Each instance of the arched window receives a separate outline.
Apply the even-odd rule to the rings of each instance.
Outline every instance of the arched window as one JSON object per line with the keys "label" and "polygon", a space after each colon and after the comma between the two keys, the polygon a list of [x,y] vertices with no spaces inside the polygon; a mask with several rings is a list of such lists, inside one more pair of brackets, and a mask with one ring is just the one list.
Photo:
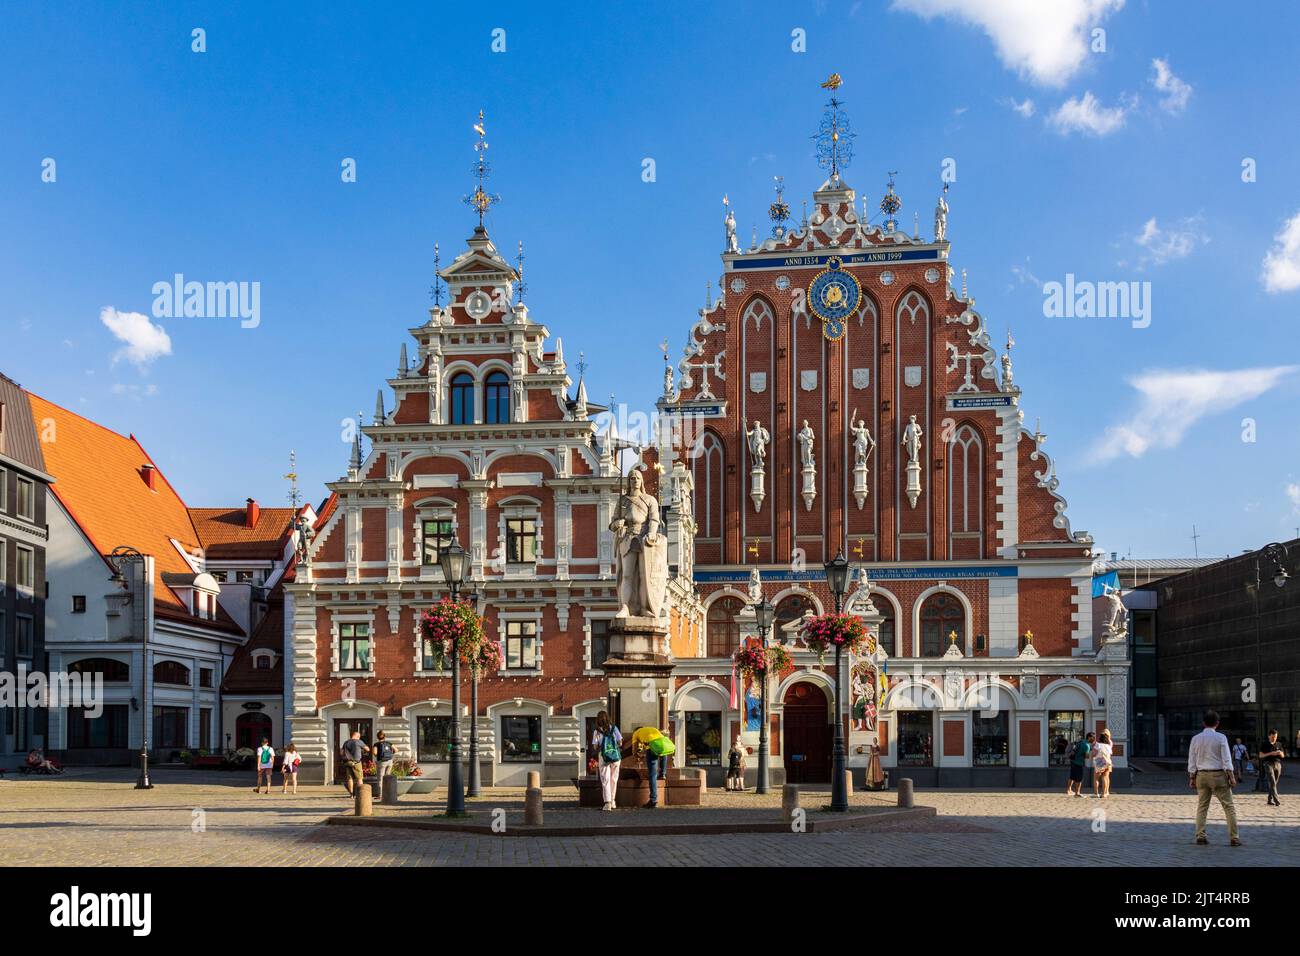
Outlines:
{"label": "arched window", "polygon": [[750,320],[754,321],[756,331],[761,331],[765,320],[775,322],[774,314],[770,305],[766,300],[759,298],[754,300],[747,306],[743,318],[743,324],[747,325]]}
{"label": "arched window", "polygon": [[102,679],[107,682],[124,682],[129,680],[129,666],[125,663],[117,660],[101,658],[88,658],[73,662],[67,669],[69,673],[78,673],[84,675],[102,674]]}
{"label": "arched window", "polygon": [[878,324],[878,318],[879,314],[874,300],[864,294],[861,306],[857,314],[859,325],[862,326],[869,320],[871,329],[874,330]]}
{"label": "arched window", "polygon": [[878,611],[884,617],[878,627],[878,645],[891,657],[897,656],[896,622],[893,606],[889,601],[881,597],[880,601],[872,599]]}
{"label": "arched window", "polygon": [[904,297],[898,306],[897,313],[900,320],[906,318],[913,326],[918,319],[928,319],[930,314],[929,305],[923,296],[918,292],[913,290]]}
{"label": "arched window", "polygon": [[453,376],[450,382],[450,424],[471,424],[475,422],[474,405],[474,384],[473,377],[467,372],[460,372]]}
{"label": "arched window", "polygon": [[153,669],[153,680],[157,683],[189,686],[191,682],[190,670],[182,664],[175,661],[165,660],[156,662]]}
{"label": "arched window", "polygon": [[954,434],[948,447],[948,494],[950,541],[950,558],[976,558],[982,556],[983,476],[983,450],[979,434],[969,425],[963,425]]}
{"label": "arched window", "polygon": [[786,634],[784,627],[803,618],[806,612],[816,613],[816,609],[810,598],[804,595],[794,594],[786,597],[777,604],[775,612],[775,633],[779,638],[795,636]]}
{"label": "arched window", "polygon": [[740,629],[736,617],[743,609],[743,603],[738,597],[726,596],[717,600],[710,606],[707,617],[707,657],[723,657],[733,655],[740,645]]}
{"label": "arched window", "polygon": [[701,539],[720,539],[722,535],[725,502],[724,497],[725,469],[723,444],[715,432],[706,431],[695,446],[692,462],[694,483],[696,491],[696,516]]}
{"label": "arched window", "polygon": [[509,393],[509,378],[504,371],[498,370],[490,373],[485,380],[485,422],[489,424],[501,424],[510,422]]}
{"label": "arched window", "polygon": [[965,615],[963,605],[954,595],[946,593],[936,593],[927,598],[920,612],[921,640],[920,657],[940,657],[952,642],[951,635],[955,633],[957,646],[965,650]]}

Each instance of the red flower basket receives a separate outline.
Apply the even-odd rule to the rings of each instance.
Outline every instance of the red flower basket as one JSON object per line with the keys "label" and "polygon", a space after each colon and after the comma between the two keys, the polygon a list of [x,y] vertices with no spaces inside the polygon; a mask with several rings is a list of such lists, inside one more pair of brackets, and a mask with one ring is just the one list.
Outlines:
{"label": "red flower basket", "polygon": [[801,635],[806,645],[818,655],[819,660],[823,660],[827,652],[840,648],[851,653],[859,653],[867,647],[868,632],[861,619],[855,615],[829,613],[807,619],[801,631]]}

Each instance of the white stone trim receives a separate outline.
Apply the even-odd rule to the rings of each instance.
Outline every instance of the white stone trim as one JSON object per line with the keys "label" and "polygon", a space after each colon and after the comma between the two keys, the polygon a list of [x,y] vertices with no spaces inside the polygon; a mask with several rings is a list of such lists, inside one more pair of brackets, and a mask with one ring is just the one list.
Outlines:
{"label": "white stone trim", "polygon": [[[942,658],[922,658],[919,652],[919,644],[921,639],[920,624],[920,612],[927,598],[938,593],[952,594],[957,597],[965,612],[964,657],[969,658],[973,656],[973,607],[968,597],[962,591],[942,581],[920,592],[913,604],[911,616],[912,644],[913,657],[922,660],[938,660]],[[947,639],[947,635],[941,635],[941,642]]]}

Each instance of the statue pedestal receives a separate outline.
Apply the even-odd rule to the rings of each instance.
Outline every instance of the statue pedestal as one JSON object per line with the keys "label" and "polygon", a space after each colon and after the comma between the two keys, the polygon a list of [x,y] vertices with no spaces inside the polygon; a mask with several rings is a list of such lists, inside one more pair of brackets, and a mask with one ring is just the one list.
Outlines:
{"label": "statue pedestal", "polygon": [[854,482],[853,492],[856,499],[859,510],[863,508],[864,504],[869,492],[868,483],[868,469],[865,463],[855,465],[853,472]]}
{"label": "statue pedestal", "polygon": [[755,513],[761,511],[761,506],[765,496],[765,472],[763,467],[755,465],[751,470],[751,487],[750,496],[754,507]]}
{"label": "statue pedestal", "polygon": [[801,495],[804,501],[806,511],[811,511],[813,503],[817,493],[816,488],[816,470],[814,465],[804,465],[801,470],[802,478],[802,486]]}
{"label": "statue pedestal", "polygon": [[910,507],[914,508],[922,490],[921,483],[921,467],[918,461],[909,461],[906,466],[906,487],[905,492],[909,500]]}
{"label": "statue pedestal", "polygon": [[614,619],[609,626],[610,655],[602,665],[607,678],[610,705],[614,719],[626,738],[639,727],[649,726],[666,731],[667,715],[667,696],[671,690],[674,659],[664,652],[664,640],[668,631],[667,625],[655,617],[628,617]]}

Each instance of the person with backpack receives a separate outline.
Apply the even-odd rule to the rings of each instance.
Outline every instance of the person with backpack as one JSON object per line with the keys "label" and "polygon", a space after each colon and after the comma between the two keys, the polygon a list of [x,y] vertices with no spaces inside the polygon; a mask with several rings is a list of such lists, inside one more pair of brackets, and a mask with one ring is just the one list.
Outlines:
{"label": "person with backpack", "polygon": [[297,795],[297,787],[298,769],[301,762],[301,757],[296,750],[296,745],[290,742],[283,751],[281,770],[283,777],[283,793],[288,793],[291,785],[293,794]]}
{"label": "person with backpack", "polygon": [[383,791],[383,780],[385,775],[390,773],[396,754],[395,748],[386,738],[385,732],[381,730],[377,733],[374,749],[376,764],[375,772],[378,790],[381,795]]}
{"label": "person with backpack", "polygon": [[263,777],[265,775],[266,787],[265,793],[269,794],[272,781],[272,776],[275,760],[275,751],[270,745],[269,739],[264,737],[255,755],[257,770],[257,783],[253,792],[261,792]]}
{"label": "person with backpack", "polygon": [[604,810],[611,811],[616,809],[616,792],[621,763],[623,739],[618,727],[611,722],[607,712],[602,710],[597,715],[591,743],[596,752],[598,763],[598,776],[600,781]]}
{"label": "person with backpack", "polygon": [[640,727],[633,733],[633,750],[638,755],[644,755],[649,781],[649,800],[643,807],[651,810],[658,807],[658,779],[666,779],[668,757],[675,753],[675,744],[655,727]]}
{"label": "person with backpack", "polygon": [[1082,792],[1085,770],[1089,763],[1093,744],[1096,734],[1090,731],[1085,738],[1076,742],[1073,749],[1067,786],[1067,796],[1082,797]]}

